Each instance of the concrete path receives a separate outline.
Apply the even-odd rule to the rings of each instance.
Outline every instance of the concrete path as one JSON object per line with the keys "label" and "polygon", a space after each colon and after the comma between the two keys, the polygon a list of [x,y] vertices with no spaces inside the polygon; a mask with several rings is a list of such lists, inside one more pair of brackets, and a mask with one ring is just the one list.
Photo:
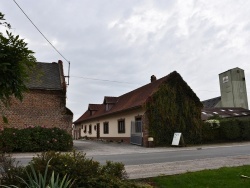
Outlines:
{"label": "concrete path", "polygon": [[192,160],[176,162],[160,163],[153,164],[133,165],[125,166],[126,172],[128,173],[129,179],[137,179],[141,178],[154,177],[164,175],[169,175],[180,174],[188,172],[193,172],[202,170],[207,169],[217,169],[223,167],[229,167],[246,165],[250,165],[250,157],[249,155],[247,156],[228,157],[212,158],[196,160]]}

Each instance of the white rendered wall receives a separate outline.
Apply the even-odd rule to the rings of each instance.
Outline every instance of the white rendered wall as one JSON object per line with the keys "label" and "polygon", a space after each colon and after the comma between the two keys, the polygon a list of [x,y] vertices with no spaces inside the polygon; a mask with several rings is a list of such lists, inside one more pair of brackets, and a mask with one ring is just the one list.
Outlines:
{"label": "white rendered wall", "polygon": [[[117,114],[107,116],[103,117],[97,119],[82,123],[81,125],[76,126],[76,129],[81,129],[81,137],[85,137],[86,136],[90,138],[96,138],[97,136],[97,128],[95,131],[94,127],[97,126],[98,122],[100,125],[100,137],[104,138],[107,137],[116,137],[120,138],[125,137],[130,137],[131,131],[131,121],[135,121],[135,117],[144,115],[144,110],[140,109],[135,109],[137,110],[132,110],[128,112],[124,112]],[[124,119],[125,121],[125,133],[118,133],[118,120],[121,120],[119,119]],[[104,134],[103,125],[104,122],[108,122],[109,124],[109,134]],[[89,125],[92,125],[92,132],[91,134],[87,133],[89,132]],[[84,129],[86,125],[86,133],[84,133]]]}

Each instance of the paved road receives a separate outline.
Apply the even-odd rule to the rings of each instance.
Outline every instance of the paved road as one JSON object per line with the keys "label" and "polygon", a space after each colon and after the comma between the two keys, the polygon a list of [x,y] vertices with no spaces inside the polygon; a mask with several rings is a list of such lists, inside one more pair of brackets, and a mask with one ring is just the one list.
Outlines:
{"label": "paved road", "polygon": [[[224,166],[236,166],[246,164],[250,164],[250,142],[218,145],[209,145],[181,148],[172,147],[162,148],[145,148],[128,144],[108,143],[93,141],[75,141],[74,145],[77,150],[86,154],[87,157],[92,158],[103,164],[108,160],[116,162],[121,162],[125,164],[126,170],[131,178],[140,178],[160,175],[161,174],[174,174],[183,173],[187,171],[195,171],[203,169],[207,169],[218,168]],[[34,154],[15,154],[14,156],[24,165],[29,162]]]}
{"label": "paved road", "polygon": [[104,155],[88,155],[88,157],[93,157],[93,159],[98,161],[104,164],[106,160],[110,160],[116,162],[121,162],[125,164],[126,165],[134,165],[147,164],[160,163],[171,162],[182,161],[193,160],[211,158],[226,157],[233,156],[250,155],[250,145],[247,145],[243,146],[222,147],[216,148],[209,148],[199,149],[193,148],[189,150],[180,150],[159,152],[141,153],[126,154]]}

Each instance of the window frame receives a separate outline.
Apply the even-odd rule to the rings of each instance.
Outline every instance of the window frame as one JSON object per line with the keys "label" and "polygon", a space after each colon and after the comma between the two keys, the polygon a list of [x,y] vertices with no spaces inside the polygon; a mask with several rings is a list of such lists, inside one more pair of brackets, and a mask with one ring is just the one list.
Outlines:
{"label": "window frame", "polygon": [[92,134],[92,125],[90,123],[89,128],[89,129],[88,133],[91,134]]}
{"label": "window frame", "polygon": [[103,122],[103,134],[109,134],[109,122]]}
{"label": "window frame", "polygon": [[124,134],[126,132],[125,119],[119,119],[118,122],[118,134]]}

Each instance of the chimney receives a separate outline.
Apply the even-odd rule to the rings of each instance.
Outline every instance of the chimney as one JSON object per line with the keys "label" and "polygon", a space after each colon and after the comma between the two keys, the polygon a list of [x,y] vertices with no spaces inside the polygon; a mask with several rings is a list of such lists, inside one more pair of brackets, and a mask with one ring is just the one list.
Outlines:
{"label": "chimney", "polygon": [[151,78],[151,83],[157,80],[155,75],[152,75]]}
{"label": "chimney", "polygon": [[66,93],[66,85],[64,73],[63,68],[63,62],[60,60],[58,60],[58,64],[60,77],[62,87],[64,92]]}

